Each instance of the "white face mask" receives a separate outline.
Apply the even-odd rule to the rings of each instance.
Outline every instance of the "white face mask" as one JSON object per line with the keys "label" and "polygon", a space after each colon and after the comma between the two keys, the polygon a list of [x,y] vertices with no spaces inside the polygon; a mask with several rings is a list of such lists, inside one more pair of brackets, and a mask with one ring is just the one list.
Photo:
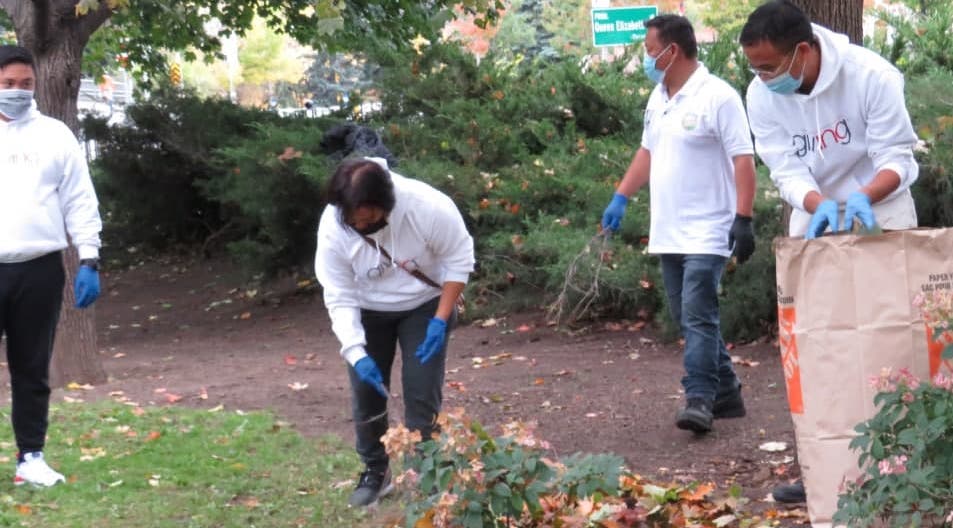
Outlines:
{"label": "white face mask", "polygon": [[0,89],[0,114],[11,120],[16,120],[25,116],[30,109],[33,101],[34,92],[32,90],[12,89]]}

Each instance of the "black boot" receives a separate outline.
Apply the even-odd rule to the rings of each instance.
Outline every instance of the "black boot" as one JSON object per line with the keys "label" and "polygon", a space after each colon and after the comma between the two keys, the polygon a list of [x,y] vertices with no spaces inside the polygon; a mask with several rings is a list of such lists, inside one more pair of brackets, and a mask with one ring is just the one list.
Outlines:
{"label": "black boot", "polygon": [[696,433],[706,433],[711,430],[713,417],[711,403],[701,398],[689,398],[685,407],[677,414],[676,424],[678,428],[692,431]]}
{"label": "black boot", "polygon": [[806,493],[803,481],[799,479],[793,483],[789,484],[784,484],[776,486],[772,491],[772,496],[776,502],[783,503],[802,503],[806,502]]}
{"label": "black boot", "polygon": [[741,393],[741,385],[739,384],[737,388],[731,392],[717,396],[712,406],[712,411],[714,419],[735,418],[744,417],[747,413]]}

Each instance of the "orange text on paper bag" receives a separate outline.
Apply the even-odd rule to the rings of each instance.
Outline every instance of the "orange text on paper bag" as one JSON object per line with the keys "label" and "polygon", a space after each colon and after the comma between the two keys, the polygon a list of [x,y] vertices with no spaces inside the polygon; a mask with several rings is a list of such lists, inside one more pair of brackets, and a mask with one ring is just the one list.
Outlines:
{"label": "orange text on paper bag", "polygon": [[797,346],[794,330],[796,321],[796,314],[794,306],[779,306],[778,310],[779,330],[779,343],[781,354],[782,364],[784,371],[789,405],[791,414],[804,414],[803,396]]}
{"label": "orange text on paper bag", "polygon": [[930,377],[932,379],[939,373],[942,368],[947,376],[953,374],[953,363],[949,360],[943,360],[942,355],[943,351],[948,344],[941,340],[935,340],[933,329],[930,325],[926,325],[926,329],[928,346]]}

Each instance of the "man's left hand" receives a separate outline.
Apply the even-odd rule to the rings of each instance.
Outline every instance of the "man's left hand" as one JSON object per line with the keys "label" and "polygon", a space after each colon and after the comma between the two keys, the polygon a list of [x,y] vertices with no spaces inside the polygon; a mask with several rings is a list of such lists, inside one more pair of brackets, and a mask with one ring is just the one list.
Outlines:
{"label": "man's left hand", "polygon": [[855,217],[868,230],[874,229],[876,224],[874,214],[871,207],[870,199],[865,193],[859,192],[852,192],[847,199],[844,220],[845,230],[850,231]]}
{"label": "man's left hand", "polygon": [[84,309],[94,303],[100,294],[100,283],[97,271],[89,266],[83,265],[79,267],[75,280],[74,291],[76,308]]}
{"label": "man's left hand", "polygon": [[443,347],[446,337],[447,323],[441,319],[435,317],[431,319],[428,325],[425,339],[419,346],[415,354],[421,364],[425,364],[439,353]]}
{"label": "man's left hand", "polygon": [[755,239],[752,224],[752,218],[748,216],[744,216],[737,213],[729,232],[729,249],[733,251],[738,263],[743,263],[749,259],[755,250]]}

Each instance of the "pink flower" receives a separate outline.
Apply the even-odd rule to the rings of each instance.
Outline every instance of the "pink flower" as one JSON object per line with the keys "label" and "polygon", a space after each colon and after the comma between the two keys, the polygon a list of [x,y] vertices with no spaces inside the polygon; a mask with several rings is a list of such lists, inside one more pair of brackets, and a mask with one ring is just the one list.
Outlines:
{"label": "pink flower", "polygon": [[881,476],[885,476],[891,474],[891,465],[889,460],[886,459],[879,461],[878,466],[879,472]]}
{"label": "pink flower", "polygon": [[901,398],[903,402],[907,403],[911,403],[915,401],[915,397],[913,393],[908,391],[903,394]]}
{"label": "pink flower", "polygon": [[905,455],[901,455],[897,456],[894,456],[888,459],[881,460],[878,464],[878,467],[880,475],[884,476],[892,474],[903,474],[907,472],[906,463],[909,458]]}
{"label": "pink flower", "polygon": [[934,377],[933,382],[934,386],[946,390],[953,390],[953,377],[946,376],[943,372],[940,372]]}

